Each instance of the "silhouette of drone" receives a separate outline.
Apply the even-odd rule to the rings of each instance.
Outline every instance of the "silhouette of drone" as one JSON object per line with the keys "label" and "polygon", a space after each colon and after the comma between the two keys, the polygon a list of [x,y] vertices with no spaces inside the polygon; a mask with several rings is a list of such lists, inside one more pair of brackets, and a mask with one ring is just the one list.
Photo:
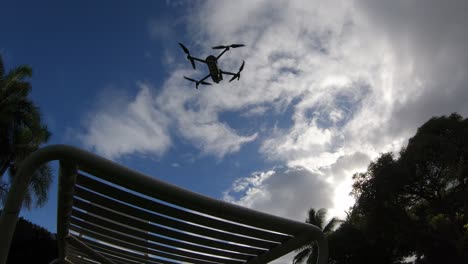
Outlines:
{"label": "silhouette of drone", "polygon": [[243,61],[237,73],[228,72],[224,71],[219,68],[217,63],[219,58],[227,51],[231,48],[236,48],[246,46],[242,44],[234,44],[227,46],[216,46],[211,48],[216,49],[224,49],[218,56],[210,55],[204,60],[191,56],[189,51],[182,43],[178,43],[187,55],[187,59],[191,62],[193,69],[196,69],[195,61],[203,62],[208,66],[209,74],[203,78],[198,81],[184,76],[184,78],[188,80],[196,83],[196,89],[198,89],[199,84],[206,85],[212,85],[204,80],[211,76],[212,82],[219,83],[223,78],[223,74],[232,75],[233,77],[228,81],[230,82],[237,78],[238,81],[240,78],[240,73],[243,69],[245,62]]}

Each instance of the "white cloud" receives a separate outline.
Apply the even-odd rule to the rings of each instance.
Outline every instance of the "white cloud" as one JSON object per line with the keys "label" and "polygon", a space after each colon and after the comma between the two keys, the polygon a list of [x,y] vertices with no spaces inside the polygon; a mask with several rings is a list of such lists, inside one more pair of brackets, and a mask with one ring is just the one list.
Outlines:
{"label": "white cloud", "polygon": [[[365,1],[263,1],[209,2],[200,6],[198,14],[193,17],[191,30],[200,45],[207,43],[236,42],[247,43],[248,47],[224,63],[234,67],[236,56],[246,58],[246,71],[241,80],[242,85],[228,86],[220,85],[218,90],[225,93],[222,100],[202,101],[217,111],[259,108],[262,112],[265,106],[275,109],[278,116],[286,114],[286,109],[292,109],[292,115],[285,118],[292,122],[290,127],[271,127],[268,134],[261,134],[262,143],[260,151],[266,158],[291,167],[301,166],[316,177],[332,185],[326,194],[334,201],[332,205],[325,203],[301,207],[330,207],[333,214],[340,215],[354,201],[348,196],[354,172],[365,170],[369,162],[383,152],[398,151],[415,132],[416,128],[435,115],[446,115],[456,111],[464,115],[468,115],[468,88],[468,59],[465,46],[468,42],[468,18],[465,14],[467,3],[462,1]],[[278,203],[274,194],[278,189],[270,181],[286,182],[283,192],[301,193],[295,189],[298,183],[306,184],[310,192],[320,191],[322,184],[315,185],[275,172],[275,174],[259,184],[236,196],[226,196],[228,200],[277,214],[292,216],[289,212],[300,201],[301,196]],[[249,176],[233,184],[233,189],[255,176]],[[214,98],[210,90],[207,98]]]}
{"label": "white cloud", "polygon": [[[466,112],[467,89],[460,88],[466,68],[466,56],[462,56],[466,33],[463,26],[466,19],[454,9],[463,9],[461,5],[430,2],[429,6],[415,3],[407,4],[396,1],[391,4],[381,4],[377,1],[361,2],[354,6],[353,2],[331,1],[324,2],[306,1],[279,1],[257,2],[253,3],[243,2],[215,4],[211,2],[200,10],[207,10],[197,20],[203,27],[201,34],[215,40],[220,38],[231,39],[236,38],[250,40],[248,65],[255,75],[247,74],[244,80],[256,99],[250,100],[235,97],[231,100],[251,105],[282,102],[291,103],[293,98],[299,98],[293,117],[293,126],[269,139],[264,144],[264,154],[288,162],[302,155],[289,155],[284,150],[304,150],[301,159],[324,151],[335,153],[340,145],[349,150],[362,148],[372,156],[376,152],[398,149],[414,131],[416,127],[433,115],[447,114],[453,111]],[[428,12],[437,16],[435,23],[424,14]],[[450,39],[441,39],[438,35],[442,33]],[[436,54],[437,63],[430,63]],[[457,70],[447,73],[444,68]],[[238,9],[235,15],[229,10]],[[403,27],[401,20],[409,25]],[[456,18],[447,18],[454,13]],[[386,15],[388,8],[392,16]],[[262,96],[255,93],[262,90]],[[455,77],[451,81],[446,76]],[[407,10],[400,14],[398,10]],[[433,28],[440,30],[427,30]]]}
{"label": "white cloud", "polygon": [[153,96],[148,85],[139,84],[140,89],[134,99],[123,95],[115,94],[116,90],[109,90],[100,98],[101,102],[89,115],[84,123],[85,131],[77,135],[84,145],[109,158],[117,158],[125,154],[142,153],[157,155],[163,155],[172,144],[170,133],[175,133],[194,145],[205,155],[212,155],[220,159],[228,154],[239,151],[241,146],[256,139],[257,133],[243,136],[239,134],[227,124],[220,122],[218,116],[219,112],[214,110],[215,106],[208,104],[203,105],[199,100],[207,100],[201,92],[191,90],[184,79],[179,78],[186,73],[179,70],[166,82],[161,93]]}
{"label": "white cloud", "polygon": [[393,77],[395,81],[393,88],[400,87],[400,94],[394,94],[402,97],[395,101],[394,112],[386,129],[390,129],[392,134],[397,134],[402,131],[408,131],[415,132],[413,123],[421,123],[435,115],[449,114],[456,111],[464,115],[468,115],[468,107],[465,102],[468,97],[468,89],[466,89],[468,65],[468,58],[466,54],[466,45],[468,41],[468,33],[466,29],[468,22],[466,12],[468,5],[467,1],[456,1],[417,0],[413,1],[358,1],[358,8],[363,11],[363,17],[375,26],[375,30],[379,29],[382,38],[386,39],[392,47],[395,72]]}
{"label": "white cloud", "polygon": [[184,136],[186,138],[194,143],[203,153],[210,154],[214,153],[220,158],[229,153],[237,152],[242,144],[252,141],[257,137],[256,133],[252,135],[245,137],[237,135],[229,126],[218,122],[208,123],[197,123],[185,122],[181,125],[188,125],[181,128],[181,132]]}
{"label": "white cloud", "polygon": [[[468,59],[465,48],[468,41],[466,2],[426,0],[400,1],[346,1],[337,0],[249,1],[202,1],[191,12],[187,22],[194,48],[189,47],[194,55],[203,57],[211,52],[210,46],[221,44],[244,43],[246,47],[229,51],[219,62],[222,69],[235,71],[243,60],[247,61],[240,81],[226,82],[194,90],[181,76],[200,77],[201,72],[189,70],[189,62],[177,65],[162,87],[161,93],[154,97],[153,108],[172,122],[157,122],[161,134],[167,133],[168,129],[200,149],[201,153],[221,157],[241,150],[243,145],[254,140],[261,140],[260,152],[265,158],[283,165],[303,170],[273,169],[269,172],[253,174],[235,183],[227,193],[226,199],[258,209],[300,220],[307,209],[311,207],[332,209],[333,214],[339,215],[352,201],[349,195],[352,173],[365,169],[369,161],[382,152],[398,150],[423,122],[432,116],[448,114],[455,111],[468,116],[468,88]],[[226,110],[247,119],[266,114],[270,119],[283,118],[289,125],[265,127],[244,135],[234,129],[235,125],[219,119]],[[103,122],[93,121],[89,131],[91,146],[98,146],[96,137],[109,134],[93,131]],[[101,146],[106,152],[116,155],[138,151],[127,147],[122,150]],[[121,119],[105,110],[108,120]],[[184,60],[182,51],[176,56],[167,56]],[[158,153],[162,153],[166,148],[160,147]]]}
{"label": "white cloud", "polygon": [[333,203],[329,195],[332,191],[331,185],[323,180],[319,174],[313,173],[306,169],[297,167],[298,168],[278,168],[264,172],[258,172],[244,178],[241,178],[234,182],[231,188],[224,193],[225,200],[272,214],[300,221],[304,221],[306,216],[306,211],[310,208],[332,207]]}
{"label": "white cloud", "polygon": [[101,102],[85,121],[86,132],[78,136],[86,147],[94,149],[98,153],[112,159],[118,158],[119,156],[131,153],[138,153],[158,155],[162,155],[168,148],[171,144],[171,140],[167,130],[169,123],[168,117],[154,106],[154,96],[151,94],[149,85],[138,83],[139,91],[135,98],[127,98],[121,94],[117,94],[113,91],[109,90],[101,96]]}
{"label": "white cloud", "polygon": [[[99,108],[86,125],[90,128],[82,135],[83,143],[110,157],[140,152],[162,155],[171,145],[170,132],[195,146],[203,153],[220,158],[239,151],[243,145],[261,139],[259,153],[267,159],[286,166],[252,174],[236,180],[223,199],[259,210],[304,222],[308,208],[328,208],[331,215],[344,217],[344,212],[354,201],[350,195],[353,173],[366,169],[369,162],[383,152],[399,150],[422,123],[434,115],[446,115],[456,111],[468,116],[468,57],[466,51],[468,40],[467,1],[411,0],[380,1],[368,0],[331,0],[251,1],[201,1],[185,19],[192,42],[189,48],[195,56],[204,57],[213,51],[209,47],[220,44],[245,43],[246,47],[229,51],[220,62],[222,69],[234,72],[244,59],[246,63],[240,81],[226,82],[211,86],[203,86],[197,91],[182,76],[201,77],[200,71],[192,71],[182,52],[175,54],[165,51],[165,61],[174,67],[172,73],[162,86],[160,94],[145,97],[141,90],[136,99],[121,100],[114,108]],[[259,128],[257,132],[244,135],[234,129],[234,124],[219,120],[220,115],[227,111],[238,114],[244,118],[257,118],[265,113],[271,119],[283,118],[289,126]],[[161,27],[160,23],[150,22],[149,29],[154,38],[163,38],[173,34],[170,27]],[[292,254],[276,261],[276,263],[291,263]]]}
{"label": "white cloud", "polygon": [[219,121],[219,114],[221,109],[219,101],[224,100],[222,95],[212,95],[219,92],[217,87],[204,87],[198,91],[193,89],[181,76],[188,74],[182,71],[177,71],[166,83],[162,93],[158,96],[157,101],[158,105],[175,121],[176,127],[176,132],[195,146],[200,149],[202,153],[212,155],[221,158],[230,153],[237,152],[243,144],[250,142],[256,139],[257,135],[256,133],[249,135],[240,135],[227,124]]}
{"label": "white cloud", "polygon": [[[224,82],[214,86],[202,86],[200,90],[193,90],[181,76],[185,75],[197,78],[199,72],[187,71],[189,64],[178,64],[163,86],[161,93],[153,97],[152,109],[165,118],[154,120],[149,118],[152,129],[140,125],[120,128],[116,138],[108,136],[110,131],[101,128],[106,121],[125,125],[117,111],[97,111],[96,117],[90,120],[90,128],[84,138],[87,145],[111,156],[151,149],[154,153],[163,154],[170,144],[167,134],[169,130],[200,149],[201,153],[221,157],[241,150],[241,146],[254,140],[262,140],[260,152],[266,158],[291,167],[301,166],[338,186],[349,182],[352,173],[365,167],[361,161],[374,158],[381,152],[398,150],[423,122],[431,116],[445,114],[456,111],[467,115],[468,89],[464,89],[468,64],[465,48],[468,38],[465,28],[467,20],[462,11],[465,4],[443,3],[436,1],[391,1],[296,1],[269,1],[203,2],[190,11],[194,14],[186,19],[195,49],[190,48],[195,55],[206,56],[214,44],[245,43],[246,47],[229,51],[220,62],[222,69],[235,71],[244,58],[246,63],[241,80],[230,83]],[[288,127],[259,129],[257,133],[242,135],[228,123],[220,121],[219,115],[228,110],[248,118],[271,112],[271,118],[287,114],[287,109],[292,109],[292,115],[284,117],[292,124]],[[165,135],[151,147],[139,143],[113,144],[139,130]],[[355,160],[348,167],[345,175],[325,168],[340,167],[345,157],[353,157],[357,152],[368,158]],[[133,114],[126,114],[123,120],[133,118]],[[262,197],[259,193],[250,197]]]}

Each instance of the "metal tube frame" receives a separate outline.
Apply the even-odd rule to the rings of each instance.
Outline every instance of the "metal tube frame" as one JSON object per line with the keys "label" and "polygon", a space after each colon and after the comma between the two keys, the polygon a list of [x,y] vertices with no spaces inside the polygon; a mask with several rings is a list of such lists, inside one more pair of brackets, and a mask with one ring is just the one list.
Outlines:
{"label": "metal tube frame", "polygon": [[[318,240],[319,254],[317,263],[323,264],[327,262],[328,256],[328,246],[323,232],[316,226],[279,217],[256,211],[198,194],[164,182],[125,167],[89,152],[68,145],[51,145],[38,150],[23,161],[14,179],[7,197],[3,211],[0,218],[0,264],[5,264],[18,217],[27,188],[34,172],[41,164],[56,160],[61,161],[61,166],[59,196],[63,198],[58,200],[57,233],[63,240],[67,234],[73,193],[73,186],[75,181],[77,169],[98,177],[118,184],[126,188],[139,190],[141,193],[155,197],[169,197],[166,201],[175,204],[182,205],[186,208],[209,214],[215,215],[224,219],[261,228],[294,234],[296,238],[285,242],[272,252],[267,252],[258,256],[245,264],[267,263],[299,247],[312,240]],[[59,244],[60,260],[64,261],[64,244],[62,240]],[[210,212],[210,208],[216,208],[216,213]]]}
{"label": "metal tube frame", "polygon": [[92,249],[74,236],[70,234],[64,239],[73,246],[81,250],[89,256],[93,257],[102,263],[107,264],[114,264],[116,263],[112,261],[105,257],[101,254]]}
{"label": "metal tube frame", "polygon": [[69,225],[73,202],[74,185],[76,181],[76,177],[78,169],[76,165],[65,161],[60,161],[59,174],[58,198],[57,205],[57,231],[58,253],[58,259],[63,260],[65,256],[64,252],[66,240],[64,239],[67,237],[69,230]]}

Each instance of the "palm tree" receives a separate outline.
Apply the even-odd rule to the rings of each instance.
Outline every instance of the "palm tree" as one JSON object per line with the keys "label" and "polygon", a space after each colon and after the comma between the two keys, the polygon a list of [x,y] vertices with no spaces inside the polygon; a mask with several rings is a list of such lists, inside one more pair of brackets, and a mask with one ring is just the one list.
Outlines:
{"label": "palm tree", "polygon": [[[31,84],[24,79],[32,76],[32,70],[29,66],[23,65],[12,69],[6,74],[2,58],[0,55],[0,201],[4,202],[10,184],[20,163],[30,154],[38,149],[40,145],[47,142],[50,137],[50,133],[47,128],[42,122],[39,108],[27,97],[31,91]],[[47,200],[49,187],[52,181],[52,173],[51,168],[47,165],[43,165],[33,176],[23,204],[26,208],[30,209],[34,199],[36,206],[43,206]],[[6,181],[2,179],[8,169],[10,178]]]}
{"label": "palm tree", "polygon": [[[326,236],[333,232],[335,226],[342,221],[334,217],[324,226],[325,218],[327,210],[323,208],[317,211],[311,207],[308,212],[308,217],[305,222],[316,226],[320,228]],[[317,242],[313,241],[299,249],[297,254],[293,260],[293,264],[303,263],[310,264],[315,264],[317,260],[318,256],[318,247]]]}

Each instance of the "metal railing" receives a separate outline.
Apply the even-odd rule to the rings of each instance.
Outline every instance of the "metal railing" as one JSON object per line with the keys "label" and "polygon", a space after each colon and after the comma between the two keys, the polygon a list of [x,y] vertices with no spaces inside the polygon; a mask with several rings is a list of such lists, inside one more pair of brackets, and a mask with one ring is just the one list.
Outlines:
{"label": "metal railing", "polygon": [[57,217],[58,261],[65,261],[65,248],[67,244],[79,248],[103,263],[113,263],[112,261],[87,246],[78,239],[69,234],[70,219],[72,212],[74,192],[78,174],[78,170],[119,185],[131,190],[136,190],[140,193],[151,196],[157,199],[163,197],[164,201],[206,214],[214,216],[241,224],[288,234],[293,234],[294,239],[287,240],[278,246],[247,261],[246,264],[261,263],[267,263],[304,245],[313,240],[317,241],[319,249],[318,263],[326,263],[328,255],[328,246],[323,233],[318,227],[312,225],[274,216],[201,195],[176,186],[172,185],[130,169],[89,152],[74,147],[63,145],[54,145],[39,149],[22,162],[9,191],[3,211],[0,217],[0,264],[5,264],[18,217],[25,194],[33,174],[40,165],[55,160],[60,160]]}

